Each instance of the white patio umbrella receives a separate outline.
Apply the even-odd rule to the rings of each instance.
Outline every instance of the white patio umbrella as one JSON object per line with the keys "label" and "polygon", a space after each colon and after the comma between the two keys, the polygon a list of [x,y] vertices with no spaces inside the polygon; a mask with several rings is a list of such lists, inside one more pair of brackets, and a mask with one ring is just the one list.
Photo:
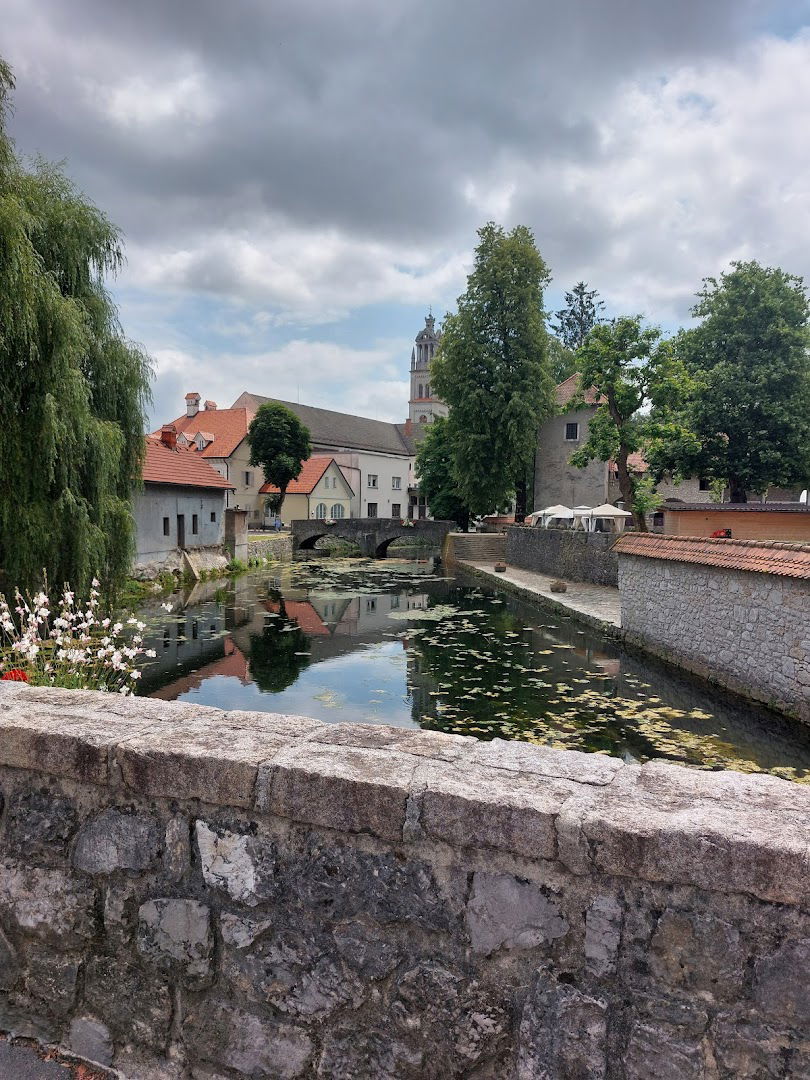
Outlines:
{"label": "white patio umbrella", "polygon": [[592,531],[594,523],[598,519],[610,519],[614,531],[623,531],[626,519],[632,517],[631,512],[619,508],[610,504],[603,504],[592,509],[589,516],[590,528]]}
{"label": "white patio umbrella", "polygon": [[561,504],[557,504],[548,507],[538,512],[541,517],[543,527],[547,528],[551,521],[556,519],[565,520],[572,520],[574,516],[574,511],[570,508]]}

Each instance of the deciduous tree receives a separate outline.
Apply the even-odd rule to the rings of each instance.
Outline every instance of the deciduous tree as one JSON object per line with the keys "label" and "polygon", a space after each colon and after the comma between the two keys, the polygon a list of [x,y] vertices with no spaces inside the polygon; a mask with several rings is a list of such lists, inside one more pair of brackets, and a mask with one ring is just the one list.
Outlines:
{"label": "deciduous tree", "polygon": [[259,407],[249,426],[248,439],[251,451],[250,464],[262,468],[265,481],[279,488],[276,513],[280,512],[289,483],[300,475],[303,465],[311,453],[310,432],[293,412],[278,402],[266,402]]}
{"label": "deciduous tree", "polygon": [[575,466],[584,467],[592,460],[615,461],[620,491],[626,508],[632,510],[636,527],[641,531],[646,531],[644,512],[647,500],[646,488],[641,491],[638,506],[635,497],[635,481],[628,463],[629,455],[644,449],[649,434],[641,415],[642,405],[667,398],[681,374],[672,360],[668,344],[661,341],[661,332],[655,327],[643,327],[641,317],[624,316],[594,327],[577,354],[581,391],[595,388],[600,402],[589,424],[588,439],[569,459]]}
{"label": "deciduous tree", "polygon": [[96,575],[111,592],[125,578],[131,559],[134,535],[131,496],[141,479],[146,405],[149,399],[150,361],[144,352],[124,338],[104,279],[122,265],[120,234],[104,215],[79,192],[59,167],[40,162],[29,168],[17,157],[5,127],[13,81],[9,67],[0,60],[0,434],[0,567],[10,584],[29,589],[41,582],[43,569],[55,587],[68,580],[77,591],[85,591]]}
{"label": "deciduous tree", "polygon": [[696,327],[682,332],[675,341],[675,349],[690,376],[687,393],[652,414],[663,421],[674,421],[679,432],[690,431],[692,438],[661,438],[650,448],[650,456],[658,471],[665,468],[680,476],[698,475],[729,485],[731,502],[746,502],[746,491],[765,493],[769,486],[805,486],[810,476],[810,361],[808,357],[808,297],[802,279],[778,269],[765,268],[755,262],[737,262],[719,279],[707,278],[692,313],[702,320]]}
{"label": "deciduous tree", "polygon": [[445,319],[441,344],[432,366],[431,388],[449,405],[449,443],[452,455],[452,478],[460,500],[475,514],[486,514],[508,505],[532,460],[540,423],[551,411],[553,386],[546,359],[546,337],[543,321],[543,290],[550,276],[529,229],[520,225],[507,234],[502,227],[489,223],[480,230],[474,268],[468,279],[466,292],[458,299],[458,311]]}
{"label": "deciduous tree", "polygon": [[453,456],[450,426],[446,418],[438,417],[428,426],[425,434],[417,449],[415,469],[421,494],[425,496],[432,515],[435,519],[455,521],[465,533],[469,528],[470,511],[459,495],[453,475]]}

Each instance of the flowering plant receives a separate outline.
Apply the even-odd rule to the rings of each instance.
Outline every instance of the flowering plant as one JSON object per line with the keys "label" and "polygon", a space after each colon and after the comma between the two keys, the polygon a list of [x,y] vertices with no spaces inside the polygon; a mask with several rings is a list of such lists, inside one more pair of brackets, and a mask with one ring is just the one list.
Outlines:
{"label": "flowering plant", "polygon": [[414,528],[414,521],[411,519],[402,519],[400,523],[402,527],[410,528]]}
{"label": "flowering plant", "polygon": [[25,598],[17,589],[12,610],[4,595],[0,594],[0,681],[18,681],[76,689],[93,689],[132,694],[141,672],[134,662],[140,657],[155,657],[155,651],[144,649],[142,633],[146,625],[131,616],[124,622],[114,622],[99,611],[99,582],[94,578],[87,603],[78,600],[66,584],[59,601],[53,605],[44,589],[32,597]]}

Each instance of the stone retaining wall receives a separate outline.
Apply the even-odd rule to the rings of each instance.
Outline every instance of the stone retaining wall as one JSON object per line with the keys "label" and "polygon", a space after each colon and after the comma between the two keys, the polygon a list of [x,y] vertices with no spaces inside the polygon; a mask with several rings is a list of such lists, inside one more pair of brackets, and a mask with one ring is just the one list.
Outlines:
{"label": "stone retaining wall", "polygon": [[248,558],[276,559],[287,561],[292,560],[293,548],[292,535],[288,534],[270,534],[266,536],[260,536],[250,535],[248,545]]}
{"label": "stone retaining wall", "polygon": [[806,722],[810,722],[810,580],[692,563],[681,563],[619,553],[619,581],[622,623],[625,638],[703,677]]}
{"label": "stone retaining wall", "polygon": [[578,530],[512,526],[507,529],[506,562],[511,565],[561,579],[616,586],[618,582],[618,558],[612,548],[616,540],[615,534],[589,533]]}
{"label": "stone retaining wall", "polygon": [[0,1029],[71,1047],[86,1058],[116,1065],[126,1076],[220,1080],[239,1077],[399,1078],[480,1080],[807,1077],[810,1073],[809,790],[768,776],[702,773],[656,762],[639,768],[608,757],[369,725],[329,725],[307,719],[0,684]]}

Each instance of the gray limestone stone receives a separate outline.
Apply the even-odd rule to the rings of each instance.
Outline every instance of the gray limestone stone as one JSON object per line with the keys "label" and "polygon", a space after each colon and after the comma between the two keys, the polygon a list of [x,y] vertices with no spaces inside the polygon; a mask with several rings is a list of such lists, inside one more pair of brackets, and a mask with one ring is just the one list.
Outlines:
{"label": "gray limestone stone", "polygon": [[154,864],[161,850],[163,837],[159,823],[154,817],[145,814],[125,813],[112,809],[107,809],[85,823],[79,831],[74,849],[73,862],[75,867],[91,874],[108,874],[118,870],[146,870]]}
{"label": "gray limestone stone", "polygon": [[312,1042],[304,1030],[296,1026],[261,1017],[222,1003],[210,1002],[197,1009],[191,1010],[184,1020],[184,1036],[186,1045],[192,1047],[195,1060],[201,1058],[217,1066],[231,1069],[241,1076],[258,1079],[266,1077],[275,1080],[291,1080],[304,1074],[313,1049]]}
{"label": "gray limestone stone", "polygon": [[189,870],[191,861],[190,822],[186,815],[176,815],[167,822],[165,831],[163,865],[167,878],[174,882],[179,882]]}
{"label": "gray limestone stone", "polygon": [[535,983],[526,1001],[520,1022],[517,1064],[517,1080],[556,1080],[564,1077],[600,1080],[606,1076],[607,1062],[606,1040],[607,1012],[606,1002],[583,993],[572,986],[553,983],[542,975]]}
{"label": "gray limestone stone", "polygon": [[187,982],[198,984],[209,975],[213,951],[213,936],[211,926],[211,915],[209,907],[195,900],[166,898],[150,900],[140,906],[137,942],[138,952],[163,970],[182,974]]}
{"label": "gray limestone stone", "polygon": [[114,1046],[110,1032],[106,1025],[94,1017],[85,1015],[74,1018],[70,1025],[68,1044],[72,1052],[82,1058],[106,1067],[112,1065],[114,1050]]}
{"label": "gray limestone stone", "polygon": [[385,930],[380,927],[370,927],[359,920],[335,927],[333,934],[336,949],[345,962],[353,969],[365,977],[375,980],[385,978],[394,970],[402,958],[402,951],[396,943],[386,939]]}
{"label": "gray limestone stone", "polygon": [[8,938],[0,926],[0,990],[6,990],[13,986],[17,980],[19,972],[19,966],[16,953]]}
{"label": "gray limestone stone", "polygon": [[162,974],[149,970],[123,956],[104,956],[92,956],[85,966],[84,1000],[88,1011],[109,1027],[113,1038],[162,1054],[167,1043],[172,1014],[172,1003],[166,979]]}
{"label": "gray limestone stone", "polygon": [[81,963],[81,956],[60,953],[54,950],[39,948],[30,951],[25,964],[25,986],[29,995],[48,1003],[50,1012],[62,1019],[69,1014],[73,1006],[76,993],[78,976]]}
{"label": "gray limestone stone", "polygon": [[566,936],[569,926],[555,903],[547,898],[537,886],[509,875],[475,872],[472,893],[467,907],[466,922],[473,950],[479,954],[487,955],[502,947],[509,949],[530,948]]}
{"label": "gray limestone stone", "polygon": [[784,1070],[792,1040],[783,1031],[755,1023],[747,1023],[735,1014],[720,1015],[712,1025],[711,1038],[713,1054],[721,1076],[725,1080],[781,1080],[786,1074]]}
{"label": "gray limestone stone", "polygon": [[16,855],[30,859],[51,859],[55,857],[61,860],[66,856],[71,838],[75,831],[77,814],[74,806],[68,798],[47,792],[26,790],[15,793],[9,804],[6,831],[6,841],[10,851]]}
{"label": "gray limestone stone", "polygon": [[632,1024],[624,1057],[625,1080],[714,1080],[714,1074],[707,1067],[707,1047],[701,1039],[663,1022],[647,1019],[636,1021]]}
{"label": "gray limestone stone", "polygon": [[207,886],[225,892],[235,901],[253,906],[263,899],[269,899],[274,893],[276,888],[274,879],[276,855],[273,845],[269,843],[262,844],[251,833],[239,833],[198,820],[195,824],[195,835],[204,880]]}
{"label": "gray limestone stone", "polygon": [[604,895],[596,898],[589,907],[586,913],[586,921],[584,951],[588,968],[599,977],[610,975],[615,971],[620,942],[623,908],[614,896]]}
{"label": "gray limestone stone", "polygon": [[65,871],[56,869],[28,868],[15,863],[7,862],[0,866],[0,914],[5,914],[20,931],[53,942],[63,948],[89,938],[95,933],[95,890],[87,883],[76,879]]}
{"label": "gray limestone stone", "polygon": [[737,996],[743,983],[745,955],[737,928],[724,921],[706,914],[668,910],[661,916],[651,941],[648,963],[653,976],[670,985],[694,992],[708,993],[720,999],[728,999]]}
{"label": "gray limestone stone", "polygon": [[785,941],[774,954],[758,961],[755,967],[755,980],[754,997],[758,1007],[765,1015],[775,1021],[810,1030],[810,937],[795,941]]}
{"label": "gray limestone stone", "polygon": [[268,918],[255,918],[222,911],[219,919],[222,938],[225,945],[241,949],[248,948],[265,932],[273,926],[274,919]]}
{"label": "gray limestone stone", "polygon": [[381,1025],[373,1028],[364,1027],[359,1030],[353,1025],[349,1024],[328,1033],[324,1040],[323,1049],[317,1063],[317,1076],[323,1080],[359,1080],[363,1078],[378,1080],[424,1080],[429,1075],[426,1071],[426,1048],[413,1047]]}

